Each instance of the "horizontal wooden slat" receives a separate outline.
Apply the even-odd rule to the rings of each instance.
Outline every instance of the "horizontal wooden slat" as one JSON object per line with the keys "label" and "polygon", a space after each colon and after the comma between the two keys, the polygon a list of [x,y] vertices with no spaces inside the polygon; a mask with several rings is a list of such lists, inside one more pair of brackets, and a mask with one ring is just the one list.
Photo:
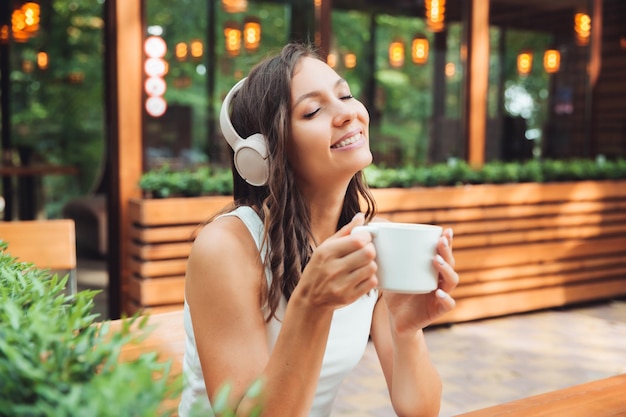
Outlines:
{"label": "horizontal wooden slat", "polygon": [[129,249],[131,254],[136,257],[143,260],[161,260],[187,258],[191,250],[192,242],[169,243],[151,244],[141,244],[137,242],[132,242]]}
{"label": "horizontal wooden slat", "polygon": [[223,208],[232,202],[232,196],[215,196],[213,197],[183,198],[153,199],[141,200],[131,199],[129,203],[129,215],[132,222],[145,226],[152,226],[178,224],[196,225],[206,221],[215,213]]}
{"label": "horizontal wooden slat", "polygon": [[464,209],[468,207],[494,206],[502,205],[502,195],[507,195],[507,204],[514,205],[522,205],[563,201],[594,201],[626,197],[626,188],[623,181],[582,181],[578,182],[540,184],[532,183],[498,185],[462,186],[467,192],[460,195],[455,187],[445,187],[405,189],[386,188],[372,190],[380,211],[385,212],[419,210],[434,208],[447,208]]}
{"label": "horizontal wooden slat", "polygon": [[129,263],[131,272],[142,277],[157,277],[168,276],[183,275],[185,272],[187,263],[186,259],[165,260],[149,261],[142,261],[132,256]]}
{"label": "horizontal wooden slat", "polygon": [[172,304],[182,304],[184,300],[184,276],[149,278],[146,279],[135,276],[129,281],[129,293],[131,297],[141,305],[146,306],[154,306]]}
{"label": "horizontal wooden slat", "polygon": [[495,294],[478,297],[465,298],[458,300],[455,308],[436,321],[436,323],[458,322],[505,315],[561,306],[595,300],[609,299],[617,297],[626,296],[626,281],[621,277],[614,280],[588,283],[583,283],[566,287],[558,287],[536,288],[532,290]]}
{"label": "horizontal wooden slat", "polygon": [[626,291],[626,266],[617,266],[600,269],[592,270],[569,271],[566,273],[554,274],[523,278],[504,280],[481,282],[459,286],[454,292],[454,296],[457,300],[470,297],[480,297],[490,294],[502,293],[531,290],[535,288],[556,286],[565,287],[574,283],[586,281],[600,282],[601,281],[624,277],[624,285]]}
{"label": "horizontal wooden slat", "polygon": [[135,225],[130,230],[130,235],[131,239],[144,243],[154,243],[178,241],[193,241],[200,227],[199,225],[177,225],[173,226],[145,227]]}
{"label": "horizontal wooden slat", "polygon": [[469,271],[464,271],[461,276],[461,286],[480,282],[496,281],[553,274],[574,272],[582,270],[589,270],[613,268],[620,267],[625,265],[624,257],[622,253],[607,255],[597,255],[590,257],[583,257],[539,263],[529,263],[518,265]]}
{"label": "horizontal wooden slat", "polygon": [[432,223],[436,224],[470,222],[492,219],[497,220],[508,220],[522,218],[531,218],[544,216],[563,217],[574,215],[587,215],[626,211],[626,200],[610,200],[612,201],[570,202],[551,204],[521,205],[511,205],[484,207],[467,207],[462,209],[454,208],[388,212],[380,213],[381,216],[393,221],[399,222]]}
{"label": "horizontal wooden slat", "polygon": [[455,252],[456,264],[459,271],[497,268],[509,266],[550,262],[557,260],[596,256],[602,254],[608,255],[613,254],[617,255],[622,254],[626,244],[626,236],[614,238],[602,238],[590,240],[574,240],[562,242],[536,242],[532,244],[523,244],[484,248],[476,248]]}

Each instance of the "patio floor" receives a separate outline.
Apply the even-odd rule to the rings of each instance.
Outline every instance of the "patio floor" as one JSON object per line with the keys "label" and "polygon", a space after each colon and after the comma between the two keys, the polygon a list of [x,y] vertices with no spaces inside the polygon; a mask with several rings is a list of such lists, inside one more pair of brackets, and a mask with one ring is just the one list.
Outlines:
{"label": "patio floor", "polygon": [[[620,299],[560,309],[555,309],[426,329],[426,338],[432,358],[443,379],[444,391],[440,417],[448,417],[473,410],[610,376],[626,373],[626,299]],[[371,343],[357,368],[345,381],[335,404],[332,417],[394,417],[381,370]],[[107,283],[106,267],[104,262],[79,259],[78,278],[79,288],[105,288]],[[101,293],[96,299],[95,311],[106,317],[106,293]]]}

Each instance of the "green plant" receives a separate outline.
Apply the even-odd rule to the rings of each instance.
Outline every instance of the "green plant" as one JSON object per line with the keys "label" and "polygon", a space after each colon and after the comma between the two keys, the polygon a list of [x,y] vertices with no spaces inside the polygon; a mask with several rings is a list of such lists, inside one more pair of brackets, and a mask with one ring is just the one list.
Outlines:
{"label": "green plant", "polygon": [[502,162],[496,161],[485,163],[481,168],[473,168],[463,161],[457,161],[450,163],[442,163],[418,167],[386,168],[373,165],[366,168],[365,173],[369,185],[373,188],[406,187],[421,186],[425,187],[440,186],[451,186],[469,184],[495,184],[533,182],[541,183],[566,181],[626,179],[626,160],[622,159],[610,161],[600,158],[596,160],[575,159],[571,160],[532,160],[524,162]]}
{"label": "green plant", "polygon": [[[456,161],[420,166],[406,166],[398,168],[389,168],[372,165],[365,169],[365,174],[368,184],[373,188],[406,188],[418,186],[427,187],[472,184],[495,184],[533,182],[540,183],[566,181],[626,179],[626,159],[610,161],[599,158],[595,160],[578,159],[566,160],[531,160],[524,162],[502,162],[498,161],[488,162],[479,168],[474,168],[464,161]],[[178,196],[232,195],[232,178],[230,170],[204,167],[194,170],[175,171],[167,165],[143,174],[139,184],[146,197],[163,198]]]}
{"label": "green plant", "polygon": [[[177,397],[181,387],[180,378],[176,380],[169,378],[169,363],[158,362],[155,354],[144,355],[134,361],[120,362],[118,356],[124,344],[136,342],[147,335],[146,323],[149,316],[128,318],[119,332],[111,332],[107,323],[99,325],[93,322],[98,315],[92,314],[93,299],[97,291],[83,291],[73,296],[65,294],[66,279],[35,268],[31,264],[19,262],[8,253],[6,244],[0,241],[0,357],[0,415],[37,417],[52,416],[58,417],[86,415],[101,416],[167,416],[172,410],[161,410],[162,400]],[[138,330],[131,332],[130,327],[137,321]]]}
{"label": "green plant", "polygon": [[232,175],[230,171],[225,169],[212,168],[205,166],[193,170],[189,169],[185,170],[175,170],[166,164],[164,166],[148,171],[141,176],[139,185],[145,196],[155,198],[182,197],[191,197],[205,195],[227,195],[232,194]]}
{"label": "green plant", "polygon": [[[156,353],[145,354],[132,361],[119,361],[119,355],[125,345],[139,342],[150,333],[149,316],[135,316],[123,320],[120,331],[112,331],[108,322],[95,323],[97,315],[92,313],[96,291],[82,291],[73,296],[65,293],[68,276],[62,278],[45,270],[38,269],[29,263],[20,262],[9,254],[10,249],[6,243],[0,240],[0,356],[0,416],[49,417],[89,416],[108,417],[148,417],[173,415],[174,410],[162,407],[164,400],[177,398],[182,389],[182,377],[171,377],[170,362],[158,362]],[[227,383],[218,393],[213,409],[219,417],[235,417],[235,412],[230,407],[227,401],[231,386]],[[256,380],[249,388],[245,396],[258,400],[262,387],[261,380]],[[257,417],[261,412],[257,403],[247,417]],[[205,416],[210,413],[194,410],[192,416]]]}

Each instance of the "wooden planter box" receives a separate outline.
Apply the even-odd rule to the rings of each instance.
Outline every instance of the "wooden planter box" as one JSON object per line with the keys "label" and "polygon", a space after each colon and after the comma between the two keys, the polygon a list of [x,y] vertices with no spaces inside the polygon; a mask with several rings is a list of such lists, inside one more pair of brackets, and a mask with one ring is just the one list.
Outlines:
{"label": "wooden planter box", "polygon": [[[626,296],[626,181],[584,181],[580,182],[541,184],[479,185],[452,187],[373,190],[381,216],[394,221],[431,223],[453,228],[455,255],[461,283],[454,293],[457,303],[457,308],[445,316],[440,322],[457,322],[610,298]],[[230,197],[201,197],[199,198],[131,201],[130,211],[132,220],[132,277],[128,277],[129,312],[147,308],[153,311],[164,311],[179,308],[183,300],[184,272],[194,230],[213,213],[231,202]]]}

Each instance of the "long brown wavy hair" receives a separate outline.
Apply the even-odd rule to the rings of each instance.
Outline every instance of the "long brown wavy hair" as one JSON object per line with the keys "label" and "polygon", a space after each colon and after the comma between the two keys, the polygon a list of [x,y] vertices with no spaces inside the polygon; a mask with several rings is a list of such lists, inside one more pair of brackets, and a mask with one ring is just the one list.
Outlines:
{"label": "long brown wavy hair", "polygon": [[[313,240],[309,208],[296,185],[293,172],[287,158],[286,148],[291,136],[291,83],[296,65],[304,57],[321,58],[314,47],[307,44],[291,43],[286,45],[278,55],[262,61],[252,69],[245,83],[232,100],[231,120],[234,128],[244,138],[256,133],[263,134],[268,145],[270,174],[268,184],[260,187],[248,185],[233,167],[234,204],[224,211],[229,211],[240,206],[250,206],[258,213],[264,224],[263,245],[268,248],[263,262],[271,268],[272,278],[269,288],[261,293],[261,303],[269,308],[268,322],[275,314],[282,295],[289,299],[297,284],[304,268],[310,259],[313,250],[311,244]],[[361,170],[350,180],[337,226],[337,230],[349,222],[364,203],[366,220],[371,220],[376,211],[375,201],[366,184]]]}

